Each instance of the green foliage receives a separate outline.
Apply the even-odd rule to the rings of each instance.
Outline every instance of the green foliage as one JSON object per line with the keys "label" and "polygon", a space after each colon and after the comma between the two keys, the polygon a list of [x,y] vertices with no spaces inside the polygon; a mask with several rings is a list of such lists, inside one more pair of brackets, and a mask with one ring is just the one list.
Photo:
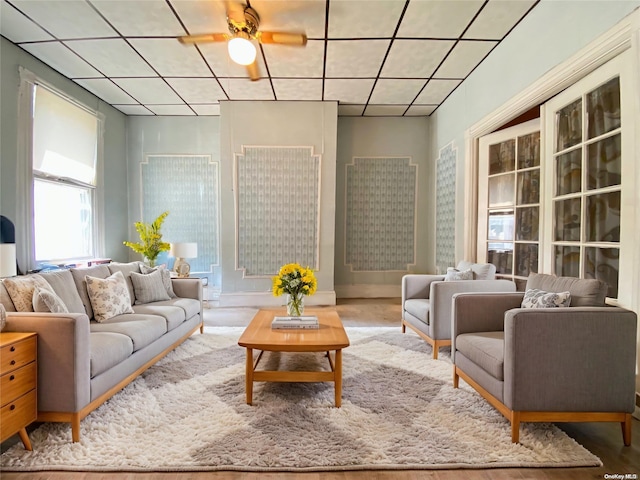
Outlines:
{"label": "green foliage", "polygon": [[138,233],[141,241],[137,243],[125,241],[122,243],[137,253],[141,254],[148,259],[150,266],[154,266],[159,253],[170,250],[170,244],[166,242],[162,242],[162,235],[160,229],[169,212],[165,211],[150,224],[139,222],[134,223],[135,228]]}

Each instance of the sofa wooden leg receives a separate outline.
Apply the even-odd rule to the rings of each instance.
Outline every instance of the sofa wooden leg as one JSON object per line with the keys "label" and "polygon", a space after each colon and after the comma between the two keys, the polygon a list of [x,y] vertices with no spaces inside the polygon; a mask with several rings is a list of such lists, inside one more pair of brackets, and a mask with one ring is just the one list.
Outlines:
{"label": "sofa wooden leg", "polygon": [[439,349],[437,344],[435,344],[432,346],[433,350],[433,359],[438,359],[438,351]]}
{"label": "sofa wooden leg", "polygon": [[626,414],[624,422],[621,422],[622,431],[624,444],[626,446],[631,446],[632,424],[632,414]]}
{"label": "sofa wooden leg", "polygon": [[406,333],[406,324],[403,322],[401,322],[401,331],[402,333]]}
{"label": "sofa wooden leg", "polygon": [[510,417],[511,425],[511,429],[512,443],[519,443],[520,418],[520,412],[512,411]]}
{"label": "sofa wooden leg", "polygon": [[457,373],[455,365],[453,367],[453,388],[456,388],[456,390],[459,386],[459,377]]}
{"label": "sofa wooden leg", "polygon": [[72,417],[71,425],[72,429],[72,440],[75,444],[76,443],[80,441],[80,427],[81,419],[79,414],[74,414]]}

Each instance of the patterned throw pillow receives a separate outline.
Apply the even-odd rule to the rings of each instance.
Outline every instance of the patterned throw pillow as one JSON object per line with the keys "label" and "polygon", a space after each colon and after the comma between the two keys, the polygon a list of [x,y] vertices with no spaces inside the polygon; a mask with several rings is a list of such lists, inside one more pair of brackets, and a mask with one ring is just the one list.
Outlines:
{"label": "patterned throw pillow", "polygon": [[171,276],[170,272],[165,265],[161,265],[153,268],[143,264],[140,264],[141,274],[149,274],[159,269],[162,275],[162,281],[167,293],[171,299],[177,297],[173,290]]}
{"label": "patterned throw pillow", "polygon": [[448,267],[445,279],[445,281],[454,281],[469,280],[473,280],[473,272],[471,268],[463,271],[458,270],[452,267]]}
{"label": "patterned throw pillow", "polygon": [[94,315],[94,319],[98,322],[102,322],[117,315],[134,312],[131,306],[131,301],[126,281],[122,272],[118,271],[105,279],[88,276],[84,276],[87,286],[87,292],[90,300]]}
{"label": "patterned throw pillow", "polygon": [[32,303],[34,312],[68,313],[69,312],[66,306],[60,297],[54,292],[35,286]]}
{"label": "patterned throw pillow", "polygon": [[170,300],[169,296],[164,285],[161,270],[157,270],[148,274],[142,274],[134,272],[131,273],[131,279],[135,293],[135,304],[145,304],[157,301]]}
{"label": "patterned throw pillow", "polygon": [[21,276],[6,278],[3,282],[17,312],[33,312],[33,300],[34,290],[36,286],[49,291],[53,291],[48,282],[41,276],[37,274]]}
{"label": "patterned throw pillow", "polygon": [[525,293],[521,304],[522,308],[546,308],[569,307],[571,300],[571,295],[569,291],[559,293],[549,292],[537,289],[527,289]]}

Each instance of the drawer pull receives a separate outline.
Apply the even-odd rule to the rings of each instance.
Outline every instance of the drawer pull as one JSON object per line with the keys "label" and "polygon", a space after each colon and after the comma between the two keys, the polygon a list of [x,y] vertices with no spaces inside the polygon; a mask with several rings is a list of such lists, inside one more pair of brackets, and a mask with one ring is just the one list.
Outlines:
{"label": "drawer pull", "polygon": [[12,411],[16,409],[14,408],[16,408],[14,404],[13,403],[10,407],[11,412]]}
{"label": "drawer pull", "polygon": [[10,365],[15,365],[16,363],[16,361],[15,360],[11,360]]}
{"label": "drawer pull", "polygon": [[10,351],[13,352],[15,351],[15,346],[12,345],[10,348]]}
{"label": "drawer pull", "polygon": [[15,378],[14,374],[13,376],[12,374],[9,378],[10,381],[13,381]]}

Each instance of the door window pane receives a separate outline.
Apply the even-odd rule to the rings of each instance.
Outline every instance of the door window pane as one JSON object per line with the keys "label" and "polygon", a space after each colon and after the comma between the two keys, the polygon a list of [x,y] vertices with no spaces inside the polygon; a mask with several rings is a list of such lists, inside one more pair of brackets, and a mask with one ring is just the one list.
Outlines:
{"label": "door window pane", "polygon": [[501,274],[512,274],[513,272],[512,266],[513,260],[513,244],[509,243],[488,243],[488,262],[494,264],[496,267],[496,273]]}
{"label": "door window pane", "polygon": [[609,297],[616,298],[618,294],[619,253],[619,249],[615,248],[601,248],[587,247],[585,250],[586,259],[585,268],[585,278],[595,278],[606,283],[608,287],[607,296]]}
{"label": "door window pane", "polygon": [[489,146],[489,174],[492,175],[512,171],[515,169],[515,139],[511,139],[504,142]]}
{"label": "door window pane", "polygon": [[621,127],[620,106],[620,85],[619,78],[616,77],[586,95],[587,102],[588,134],[589,139],[594,138],[617,128]]}
{"label": "door window pane", "polygon": [[579,99],[560,110],[556,112],[556,153],[578,144],[582,141],[582,99]]}
{"label": "door window pane", "polygon": [[515,262],[516,268],[515,275],[526,277],[531,273],[538,273],[538,244],[515,244]]}
{"label": "door window pane", "polygon": [[507,174],[505,175],[501,175],[489,178],[489,207],[499,207],[510,206],[514,204],[514,190],[515,174]]}
{"label": "door window pane", "polygon": [[588,196],[587,199],[587,210],[586,221],[587,241],[592,242],[620,242],[620,191]]}
{"label": "door window pane", "polygon": [[581,192],[581,176],[582,168],[581,149],[577,149],[565,154],[559,155],[556,159],[556,195],[558,196],[573,193]]}
{"label": "door window pane", "polygon": [[587,152],[587,188],[591,190],[621,184],[621,134],[617,134],[589,145]]}
{"label": "door window pane", "polygon": [[580,247],[576,246],[555,246],[554,250],[555,266],[555,273],[559,276],[580,277]]}
{"label": "door window pane", "polygon": [[518,169],[522,169],[540,166],[540,132],[538,131],[527,135],[518,137],[518,152],[517,157]]}
{"label": "door window pane", "polygon": [[539,241],[539,207],[516,208],[516,240],[523,241]]}
{"label": "door window pane", "polygon": [[555,202],[554,228],[555,234],[554,241],[580,241],[581,209],[581,198],[574,198]]}
{"label": "door window pane", "polygon": [[512,241],[514,237],[514,214],[513,210],[509,210],[505,211],[489,212],[488,239],[490,240],[505,240]]}
{"label": "door window pane", "polygon": [[530,170],[518,173],[517,205],[534,204],[539,203],[540,185],[540,172],[539,168],[534,170]]}

